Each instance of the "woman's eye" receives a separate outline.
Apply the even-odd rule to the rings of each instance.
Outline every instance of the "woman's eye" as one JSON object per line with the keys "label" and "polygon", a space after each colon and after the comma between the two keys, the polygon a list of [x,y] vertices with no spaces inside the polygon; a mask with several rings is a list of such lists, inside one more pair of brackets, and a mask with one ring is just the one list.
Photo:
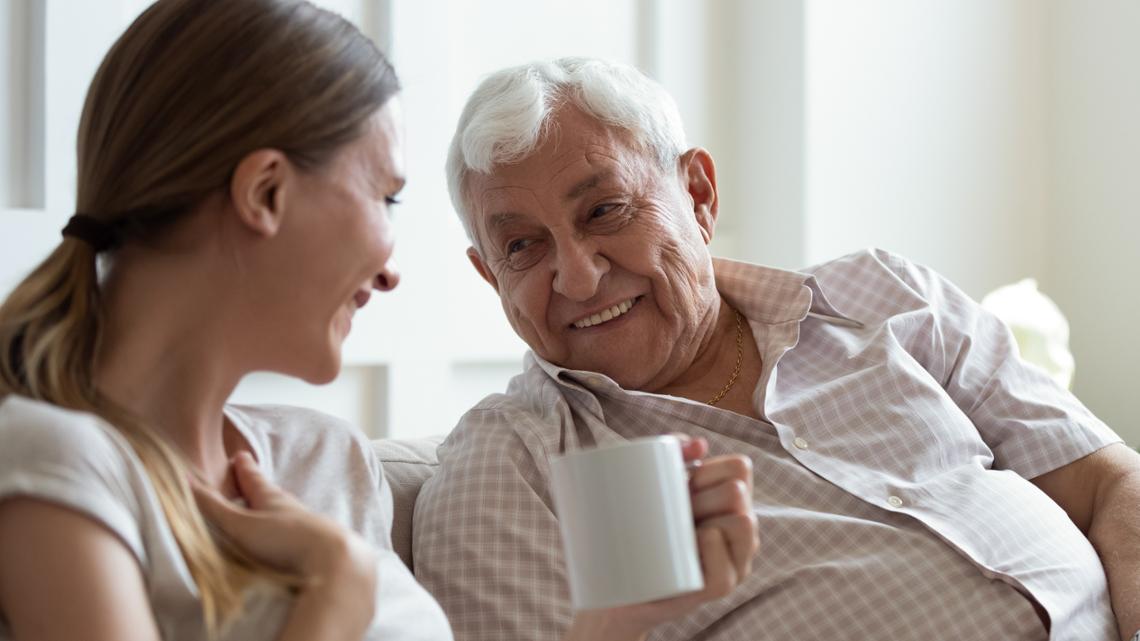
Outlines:
{"label": "woman's eye", "polygon": [[401,204],[402,201],[394,196],[385,196],[385,202],[387,206],[392,207]]}

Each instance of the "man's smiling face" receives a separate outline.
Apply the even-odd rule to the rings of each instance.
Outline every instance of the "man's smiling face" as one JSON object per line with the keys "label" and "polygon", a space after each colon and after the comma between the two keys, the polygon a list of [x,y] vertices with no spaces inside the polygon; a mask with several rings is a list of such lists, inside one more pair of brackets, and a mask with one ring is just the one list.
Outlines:
{"label": "man's smiling face", "polygon": [[560,107],[536,151],[520,162],[496,167],[491,174],[470,173],[464,190],[477,246],[468,252],[477,271],[496,288],[511,325],[538,355],[563,367],[604,373],[628,389],[656,389],[674,378],[693,361],[698,336],[718,302],[707,243],[712,237],[716,211],[715,181],[711,159],[703,150],[689,150],[669,170],[662,170],[654,156],[636,145],[624,131],[608,127],[569,105]]}

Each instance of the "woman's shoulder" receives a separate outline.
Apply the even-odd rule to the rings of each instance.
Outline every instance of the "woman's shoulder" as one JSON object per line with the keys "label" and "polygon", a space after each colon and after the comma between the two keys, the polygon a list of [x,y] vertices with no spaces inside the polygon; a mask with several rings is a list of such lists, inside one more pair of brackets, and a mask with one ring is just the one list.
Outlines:
{"label": "woman's shoulder", "polygon": [[345,419],[309,408],[278,404],[238,405],[231,404],[226,406],[226,412],[248,438],[253,439],[255,448],[263,449],[274,459],[275,465],[302,458],[313,464],[314,459],[337,458],[349,454],[370,451],[369,440],[363,432]]}
{"label": "woman's shoulder", "polygon": [[138,527],[141,511],[140,493],[145,472],[126,439],[96,415],[59,407],[42,401],[11,395],[0,402],[0,493],[0,499],[17,496],[39,499],[72,509],[102,523],[124,540],[140,559],[145,558]]}
{"label": "woman's shoulder", "polygon": [[382,470],[367,436],[346,420],[307,408],[284,405],[227,405],[226,412],[251,441],[263,467],[280,486],[296,496],[310,508],[327,515],[358,530],[365,529],[364,516],[354,512],[370,506],[376,501],[383,479]]}
{"label": "woman's shoulder", "polygon": [[345,419],[310,408],[283,404],[231,404],[226,404],[226,413],[231,416],[239,416],[245,424],[270,433],[281,435],[297,433],[307,434],[316,432],[321,433],[348,435],[355,431],[352,425]]}
{"label": "woman's shoulder", "polygon": [[10,394],[0,404],[0,441],[5,445],[0,451],[0,469],[8,470],[48,462],[52,464],[67,464],[74,469],[80,470],[94,463],[121,465],[129,464],[125,458],[130,449],[124,439],[99,417],[90,413],[67,409],[45,402]]}

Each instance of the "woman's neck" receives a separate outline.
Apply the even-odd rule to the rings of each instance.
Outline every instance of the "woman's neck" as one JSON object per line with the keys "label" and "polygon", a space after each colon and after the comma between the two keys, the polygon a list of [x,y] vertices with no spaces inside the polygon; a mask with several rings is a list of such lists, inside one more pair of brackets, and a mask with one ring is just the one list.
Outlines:
{"label": "woman's neck", "polygon": [[222,407],[244,373],[240,366],[240,345],[234,345],[233,325],[225,319],[226,300],[202,273],[184,268],[195,262],[125,250],[104,288],[103,327],[95,371],[95,382],[101,393],[166,437],[209,484],[220,488],[226,481],[234,435],[228,435]]}

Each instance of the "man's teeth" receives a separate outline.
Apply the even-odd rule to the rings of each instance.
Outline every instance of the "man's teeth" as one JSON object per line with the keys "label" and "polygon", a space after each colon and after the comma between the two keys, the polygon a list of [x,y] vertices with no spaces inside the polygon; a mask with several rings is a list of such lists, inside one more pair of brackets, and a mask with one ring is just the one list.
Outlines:
{"label": "man's teeth", "polygon": [[629,311],[635,303],[636,299],[632,299],[613,306],[589,317],[573,323],[573,326],[580,329],[589,327],[609,321]]}

